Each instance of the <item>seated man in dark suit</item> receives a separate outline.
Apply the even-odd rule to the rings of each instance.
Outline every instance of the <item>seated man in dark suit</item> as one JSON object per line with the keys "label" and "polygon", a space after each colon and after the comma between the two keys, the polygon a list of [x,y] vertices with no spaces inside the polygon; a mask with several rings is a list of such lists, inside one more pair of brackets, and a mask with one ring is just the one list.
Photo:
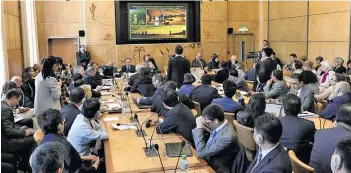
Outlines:
{"label": "seated man in dark suit", "polygon": [[341,106],[336,115],[336,123],[337,123],[336,127],[328,129],[318,130],[315,134],[314,139],[314,143],[313,148],[311,153],[311,157],[309,165],[314,168],[315,168],[316,172],[325,173],[332,173],[330,162],[332,156],[335,150],[337,142],[342,138],[346,136],[350,136],[351,132],[351,104],[345,104]]}
{"label": "seated man in dark suit", "polygon": [[[163,104],[162,97],[165,92],[162,91],[161,94],[156,97],[154,103],[153,101],[152,107],[155,107],[157,111],[158,110],[159,110],[159,114],[165,116],[166,116],[169,109],[165,108],[165,107]],[[195,106],[192,100],[190,100],[187,96],[182,93],[177,92],[178,97],[180,102],[182,103],[190,109],[194,109],[195,107]],[[177,83],[173,81],[167,81],[164,86],[164,90],[176,90],[177,88]]]}
{"label": "seated man in dark suit", "polygon": [[95,69],[91,66],[87,68],[86,73],[84,77],[84,83],[90,85],[92,89],[97,89],[99,85],[100,86],[102,85],[101,81],[96,80],[95,75]]}
{"label": "seated man in dark suit", "polygon": [[207,66],[206,65],[205,59],[204,61],[201,57],[201,53],[199,52],[196,56],[194,60],[192,61],[191,66],[191,67],[196,68],[200,68],[202,69]]}
{"label": "seated man in dark suit", "polygon": [[64,130],[64,135],[67,136],[72,125],[77,115],[81,113],[81,106],[85,97],[85,94],[83,89],[79,87],[76,87],[70,94],[70,103],[61,108],[60,112],[61,114],[62,119],[66,120],[65,121],[64,126],[65,132]]}
{"label": "seated man in dark suit", "polygon": [[306,85],[303,84],[302,77],[300,74],[294,73],[296,74],[292,74],[290,78],[291,79],[290,84],[290,91],[287,93],[296,95],[301,99],[302,107],[302,111],[308,111],[313,113],[315,112],[314,101],[314,93],[312,89]]}
{"label": "seated man in dark suit", "polygon": [[161,95],[161,94],[164,90],[164,82],[165,80],[162,74],[155,74],[152,78],[152,82],[153,84],[156,89],[153,95],[149,97],[145,97],[137,99],[135,98],[133,98],[133,102],[136,103],[144,105],[152,105],[155,100],[157,97],[157,96]]}
{"label": "seated man in dark suit", "polygon": [[346,73],[347,70],[346,69],[343,65],[344,61],[341,57],[336,57],[334,60],[334,70],[336,73],[340,73],[341,74]]}
{"label": "seated man in dark suit", "polygon": [[212,78],[210,75],[203,75],[202,78],[202,85],[195,87],[192,89],[189,96],[191,100],[195,101],[200,103],[201,109],[202,110],[210,104],[211,104],[212,100],[216,98],[221,98],[221,97],[218,93],[217,89],[216,89],[211,86],[211,82]]}
{"label": "seated man in dark suit", "polygon": [[226,80],[228,79],[229,75],[229,71],[228,69],[230,68],[226,68],[225,65],[226,65],[225,62],[221,62],[220,64],[221,68],[219,71],[217,71],[214,77],[214,81],[218,83],[222,83]]}
{"label": "seated man in dark suit", "polygon": [[232,97],[233,97],[236,92],[236,86],[234,82],[229,80],[226,80],[223,84],[224,93],[225,97],[221,98],[213,99],[211,104],[217,104],[221,106],[225,112],[235,113],[235,114],[240,111],[243,110],[241,103],[235,102]]}
{"label": "seated man in dark suit", "polygon": [[138,78],[135,81],[130,91],[133,93],[138,92],[143,96],[145,97],[149,97],[153,95],[155,91],[155,88],[153,84],[152,83],[152,78],[150,75],[150,69],[148,68],[141,68],[139,74]]}
{"label": "seated man in dark suit", "polygon": [[128,83],[129,86],[133,86],[134,83],[139,76],[140,69],[144,67],[147,67],[143,64],[137,64],[135,70],[136,68],[136,73],[131,76],[130,77]]}
{"label": "seated man in dark suit", "polygon": [[134,66],[130,64],[131,60],[131,58],[126,58],[125,60],[125,64],[126,65],[122,66],[121,70],[121,74],[124,73],[135,73],[135,66]]}
{"label": "seated man in dark suit", "polygon": [[280,139],[280,143],[285,147],[296,152],[297,156],[305,163],[309,162],[310,155],[312,147],[310,146],[309,142],[313,143],[314,139],[314,134],[316,130],[313,122],[309,120],[303,118],[299,118],[298,115],[301,111],[301,102],[300,98],[295,95],[290,94],[285,96],[283,100],[283,104],[285,116],[280,118],[283,127],[283,131],[282,135]]}
{"label": "seated man in dark suit", "polygon": [[283,78],[283,72],[280,70],[274,70],[271,75],[271,79],[266,82],[266,84],[263,89],[266,98],[277,99],[278,99],[286,95],[289,91],[289,89],[287,85],[285,80]]}
{"label": "seated man in dark suit", "polygon": [[237,67],[237,63],[238,63],[237,59],[238,59],[236,55],[232,55],[229,61],[227,63],[226,61],[225,67],[229,70],[236,69]]}
{"label": "seated man in dark suit", "polygon": [[254,131],[254,135],[253,137],[256,143],[260,147],[254,159],[250,164],[246,172],[247,173],[261,173],[265,172],[274,173],[288,173],[292,172],[291,163],[288,154],[285,150],[281,144],[279,144],[279,140],[282,134],[282,125],[278,118],[271,115],[263,115],[255,119]]}
{"label": "seated man in dark suit", "polygon": [[347,173],[351,172],[351,148],[351,136],[348,136],[343,138],[337,143],[335,151],[331,159],[331,168],[333,172],[334,173]]}
{"label": "seated man in dark suit", "polygon": [[[193,135],[195,144],[196,151],[198,156],[206,160],[213,169],[217,172],[231,172],[233,161],[237,155],[238,149],[239,144],[237,136],[235,131],[231,124],[225,118],[223,110],[220,106],[216,105],[210,105],[206,107],[202,113],[202,116],[196,117],[196,128],[192,130]],[[211,129],[210,139],[205,139],[205,127]]]}
{"label": "seated man in dark suit", "polygon": [[179,101],[178,96],[176,91],[169,89],[171,90],[165,90],[163,95],[162,98],[163,104],[165,108],[169,109],[165,117],[165,119],[159,119],[160,123],[156,128],[156,130],[159,135],[161,133],[166,134],[172,132],[176,133],[181,135],[192,144],[194,144],[192,135],[191,130],[195,128],[196,126],[195,118],[190,109]]}
{"label": "seated man in dark suit", "polygon": [[[10,89],[6,94],[5,100],[1,101],[1,153],[9,153],[15,156],[21,156],[23,163],[28,164],[29,154],[31,149],[34,145],[35,142],[32,135],[34,131],[26,126],[19,127],[19,126],[15,124],[14,108],[18,103],[22,96],[22,92],[18,89]],[[33,124],[32,120],[30,124]]]}
{"label": "seated man in dark suit", "polygon": [[[55,142],[62,144],[61,151],[63,151],[64,157],[64,172],[77,172],[83,169],[96,170],[99,165],[99,159],[94,156],[80,156],[76,149],[71,145],[63,135],[65,129],[64,121],[60,115],[60,111],[53,109],[49,109],[38,116],[38,122],[40,127],[44,134],[44,136],[40,144],[40,146],[46,143]],[[82,161],[86,161],[90,163],[95,162],[92,167],[88,167],[82,168]]]}
{"label": "seated man in dark suit", "polygon": [[347,82],[343,81],[339,82],[335,85],[333,93],[336,97],[331,100],[328,101],[328,104],[321,114],[322,117],[327,119],[334,120],[335,118],[335,116],[341,105],[345,104],[346,103],[351,103],[351,99],[350,86]]}

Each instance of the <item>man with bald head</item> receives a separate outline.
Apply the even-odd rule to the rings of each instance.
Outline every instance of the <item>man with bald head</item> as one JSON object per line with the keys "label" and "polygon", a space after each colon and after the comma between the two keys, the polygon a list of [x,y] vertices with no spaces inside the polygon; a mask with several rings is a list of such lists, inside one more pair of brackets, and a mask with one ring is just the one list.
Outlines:
{"label": "man with bald head", "polygon": [[327,106],[321,114],[322,117],[327,119],[334,120],[337,112],[341,106],[342,105],[346,103],[351,103],[351,97],[350,86],[347,82],[343,81],[336,83],[335,87],[334,88],[333,94],[335,97],[331,100],[329,101]]}
{"label": "man with bald head", "polygon": [[232,55],[230,59],[231,60],[226,63],[226,68],[229,69],[236,69],[237,67],[238,59],[237,61],[238,57],[236,55]]}
{"label": "man with bald head", "polygon": [[204,69],[202,68],[206,67],[206,63],[204,59],[203,61],[200,51],[199,54],[198,52],[194,60],[192,61],[191,66],[191,67],[195,68],[199,68]]}
{"label": "man with bald head", "polygon": [[34,68],[35,74],[32,76],[34,77],[38,76],[36,75],[38,74],[42,71],[42,67],[41,64],[37,63],[33,65],[33,70]]}
{"label": "man with bald head", "polygon": [[23,107],[34,108],[34,104],[29,97],[24,94],[21,88],[21,87],[23,83],[22,78],[19,76],[13,76],[11,80],[12,82],[16,83],[16,88],[20,90],[22,94],[22,96],[19,102],[19,106]]}

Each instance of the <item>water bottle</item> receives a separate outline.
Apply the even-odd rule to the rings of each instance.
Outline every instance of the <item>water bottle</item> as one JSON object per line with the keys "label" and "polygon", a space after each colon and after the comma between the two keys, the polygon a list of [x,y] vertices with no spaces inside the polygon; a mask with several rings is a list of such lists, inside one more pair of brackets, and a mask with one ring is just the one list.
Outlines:
{"label": "water bottle", "polygon": [[186,155],[182,155],[182,157],[180,163],[180,167],[181,173],[187,173],[188,171],[188,165],[189,163],[186,157]]}

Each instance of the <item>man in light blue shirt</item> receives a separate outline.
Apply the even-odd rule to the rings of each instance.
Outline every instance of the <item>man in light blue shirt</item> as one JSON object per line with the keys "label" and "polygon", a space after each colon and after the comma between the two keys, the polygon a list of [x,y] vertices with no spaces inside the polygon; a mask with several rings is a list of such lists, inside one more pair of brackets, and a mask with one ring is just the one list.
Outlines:
{"label": "man in light blue shirt", "polygon": [[[90,147],[92,143],[98,140],[104,140],[108,139],[107,133],[102,123],[101,118],[96,118],[99,114],[100,104],[97,99],[87,99],[83,104],[82,113],[77,116],[69,132],[67,139],[78,152],[82,156],[87,156],[91,155]],[[98,119],[98,123],[96,123],[95,119]]]}

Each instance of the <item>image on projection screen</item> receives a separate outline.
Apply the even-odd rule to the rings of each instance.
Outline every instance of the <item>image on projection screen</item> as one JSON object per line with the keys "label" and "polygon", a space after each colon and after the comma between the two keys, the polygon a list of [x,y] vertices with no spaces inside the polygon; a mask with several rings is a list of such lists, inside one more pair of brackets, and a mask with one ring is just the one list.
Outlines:
{"label": "image on projection screen", "polygon": [[128,7],[129,29],[129,39],[132,40],[142,39],[155,40],[184,38],[185,40],[187,37],[187,26],[186,24],[187,4],[168,5],[156,4],[129,4]]}

